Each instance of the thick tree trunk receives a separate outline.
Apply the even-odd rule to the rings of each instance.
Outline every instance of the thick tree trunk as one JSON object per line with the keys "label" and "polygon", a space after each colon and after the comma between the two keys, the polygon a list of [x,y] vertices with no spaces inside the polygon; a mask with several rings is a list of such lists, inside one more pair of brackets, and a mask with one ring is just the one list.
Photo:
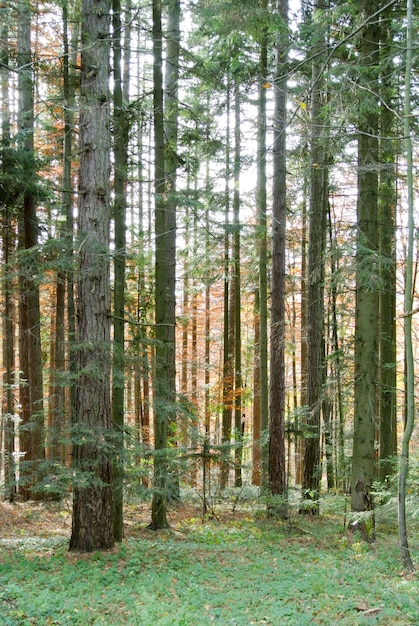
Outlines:
{"label": "thick tree trunk", "polygon": [[[355,352],[354,415],[354,427],[351,490],[351,507],[354,512],[373,511],[372,484],[376,475],[375,458],[375,449],[377,390],[378,306],[378,220],[378,120],[376,95],[370,91],[369,86],[378,83],[378,56],[379,30],[376,21],[370,21],[361,32],[360,41],[360,64],[361,68],[359,98],[363,100],[359,118],[358,157],[357,245],[356,258],[356,297]],[[365,539],[374,540],[374,517],[373,513],[357,520],[354,526],[360,530]],[[363,1],[363,8],[366,15],[374,13],[378,3]],[[360,89],[364,84],[367,89]]]}
{"label": "thick tree trunk", "polygon": [[78,220],[79,258],[77,287],[78,299],[77,373],[75,413],[73,427],[73,468],[75,475],[72,528],[70,550],[86,552],[111,548],[114,542],[112,508],[112,457],[110,441],[112,425],[110,386],[110,300],[109,245],[110,206],[109,201],[110,155],[109,59],[110,51],[110,22],[111,0],[82,0],[82,34],[80,128],[79,216]]}
{"label": "thick tree trunk", "polygon": [[[272,237],[271,315],[270,380],[269,468],[269,489],[273,498],[268,507],[268,513],[287,517],[287,495],[285,445],[285,293],[286,259],[285,255],[286,243],[286,140],[286,118],[287,84],[285,68],[288,54],[287,35],[279,35],[276,47],[276,68],[274,84],[274,97],[275,101],[273,163],[274,172],[273,193]],[[276,7],[278,16],[282,21],[284,33],[288,23],[288,0],[277,0]]]}

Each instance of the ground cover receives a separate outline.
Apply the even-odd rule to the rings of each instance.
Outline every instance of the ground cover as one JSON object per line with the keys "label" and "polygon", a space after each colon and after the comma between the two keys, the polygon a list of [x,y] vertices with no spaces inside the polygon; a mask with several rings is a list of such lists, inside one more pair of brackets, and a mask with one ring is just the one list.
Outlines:
{"label": "ground cover", "polygon": [[192,506],[175,507],[170,514],[171,530],[156,533],[147,529],[149,510],[147,505],[130,505],[126,512],[126,539],[111,551],[89,555],[69,553],[67,548],[71,522],[68,508],[55,505],[4,504],[0,505],[0,624],[4,626],[55,625],[204,626],[212,624],[244,626],[255,624],[290,625],[294,626],[327,625],[357,626],[379,624],[383,626],[419,624],[419,587],[417,574],[406,576],[402,570],[395,528],[381,527],[375,544],[366,544],[345,530],[342,515],[327,513],[317,519],[294,516],[287,522],[265,518],[261,510],[220,508],[215,518],[202,520],[199,508]]}

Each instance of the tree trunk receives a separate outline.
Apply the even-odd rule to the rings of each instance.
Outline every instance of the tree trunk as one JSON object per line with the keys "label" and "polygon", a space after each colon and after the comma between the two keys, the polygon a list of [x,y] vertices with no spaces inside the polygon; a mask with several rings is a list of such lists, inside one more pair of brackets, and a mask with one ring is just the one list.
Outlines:
{"label": "tree trunk", "polygon": [[235,486],[239,488],[242,484],[243,428],[242,405],[242,375],[241,336],[241,304],[240,247],[241,243],[240,228],[240,159],[241,155],[240,116],[241,97],[237,80],[234,87],[234,99],[235,121],[234,135],[235,139],[234,152],[234,192],[233,197],[234,257],[233,261],[234,289],[234,401],[234,414],[235,446],[234,450],[235,466]]}
{"label": "tree trunk", "polygon": [[122,76],[121,65],[121,48],[122,44],[121,21],[121,0],[113,0],[113,69],[114,85],[113,89],[114,109],[113,132],[114,174],[114,202],[113,211],[115,235],[114,267],[113,340],[112,410],[115,433],[115,450],[113,494],[114,537],[116,541],[122,541],[123,535],[123,466],[124,444],[124,392],[125,346],[124,342],[125,334],[125,279],[126,257],[126,189],[128,154],[129,126],[123,94],[123,80],[129,79],[129,76]]}
{"label": "tree trunk", "polygon": [[109,238],[110,210],[109,197],[110,159],[110,121],[109,88],[110,22],[111,0],[82,0],[82,28],[80,130],[79,215],[78,220],[79,256],[77,290],[78,298],[77,374],[75,420],[73,427],[73,468],[75,476],[72,529],[69,550],[87,552],[110,548],[114,545],[112,507],[112,458],[110,442],[112,419],[110,388],[110,305]]}
{"label": "tree trunk", "polygon": [[[319,501],[321,478],[320,444],[321,428],[321,413],[323,398],[325,348],[324,329],[324,273],[326,238],[327,192],[327,181],[325,135],[323,115],[325,101],[323,71],[320,55],[324,47],[323,37],[312,49],[317,58],[312,65],[311,112],[311,173],[310,182],[308,275],[307,328],[307,404],[305,449],[304,454],[302,491],[306,501],[312,501],[312,505],[303,507],[301,511],[315,514],[319,513]],[[313,22],[317,22],[317,14],[321,9],[316,1],[313,11]]]}
{"label": "tree trunk", "polygon": [[40,466],[45,458],[44,439],[43,375],[40,326],[39,285],[38,224],[36,205],[34,155],[34,115],[31,40],[31,8],[29,0],[23,0],[19,6],[18,37],[18,52],[19,130],[21,134],[21,145],[28,157],[26,176],[31,183],[25,186],[23,197],[23,210],[19,219],[19,244],[20,248],[19,267],[19,357],[22,383],[20,390],[21,415],[20,434],[20,451],[26,455],[20,465],[19,490],[24,499],[42,499],[42,491],[35,488],[41,479]]}
{"label": "tree trunk", "polygon": [[162,58],[162,23],[161,0],[153,0],[153,86],[154,145],[155,225],[155,303],[156,363],[154,379],[154,481],[150,528],[154,530],[168,527],[167,511],[168,461],[167,455],[168,435],[168,423],[173,390],[170,385],[170,376],[174,347],[173,336],[174,328],[169,328],[173,321],[170,315],[170,304],[172,297],[169,276],[170,253],[169,248],[169,224],[167,219],[165,167],[163,104]]}
{"label": "tree trunk", "polygon": [[272,252],[271,303],[270,390],[269,460],[269,490],[273,497],[267,512],[283,517],[287,516],[286,490],[285,425],[285,319],[286,235],[286,120],[287,82],[285,69],[288,56],[288,0],[277,0],[276,5],[277,13],[282,22],[281,32],[286,33],[279,35],[276,44],[276,67],[274,85],[275,110],[274,115],[273,178]]}
{"label": "tree trunk", "polygon": [[381,75],[381,98],[384,104],[381,108],[380,117],[381,124],[380,159],[381,167],[378,205],[379,215],[380,288],[379,299],[380,322],[379,341],[380,390],[379,407],[380,477],[384,482],[394,473],[394,460],[397,453],[396,408],[396,382],[397,368],[396,339],[396,208],[397,201],[395,164],[396,156],[395,141],[390,138],[395,135],[394,112],[391,105],[394,95],[394,68],[393,55],[389,54],[388,48],[393,45],[391,9],[381,19],[380,31],[383,54],[380,71]]}
{"label": "tree trunk", "polygon": [[[178,93],[179,71],[180,37],[180,0],[169,0],[167,8],[166,54],[164,96],[165,175],[166,179],[166,192],[167,244],[167,272],[168,305],[167,315],[170,349],[167,354],[168,362],[168,387],[170,391],[169,401],[173,407],[169,415],[169,445],[176,448],[178,435],[177,431],[176,398],[175,328],[176,324],[176,244],[177,198],[177,179],[178,157],[177,151],[178,135]],[[176,468],[172,468],[170,472],[169,493],[171,500],[180,500],[179,474]]]}
{"label": "tree trunk", "polygon": [[233,376],[232,332],[231,297],[230,249],[230,191],[229,187],[230,165],[230,81],[227,77],[226,108],[226,152],[225,203],[225,210],[224,257],[224,296],[223,319],[223,396],[221,446],[221,455],[220,488],[222,490],[228,485],[230,464],[230,446],[232,422],[233,390],[232,380]]}
{"label": "tree trunk", "polygon": [[[1,277],[4,296],[2,322],[2,365],[3,369],[2,378],[2,385],[3,391],[1,409],[3,415],[1,427],[3,431],[4,440],[4,463],[3,467],[4,475],[4,498],[13,503],[16,493],[16,481],[14,456],[15,427],[14,414],[15,394],[14,390],[15,382],[15,307],[13,298],[14,274],[14,268],[12,264],[12,257],[16,244],[16,234],[12,219],[12,198],[7,196],[2,199],[2,260]],[[10,126],[9,89],[8,81],[9,73],[9,19],[10,15],[8,9],[4,9],[1,16],[0,59],[1,63],[0,67],[1,111],[2,118],[1,127],[2,168],[7,172],[7,152],[10,146]]]}
{"label": "tree trunk", "polygon": [[[378,220],[378,127],[377,98],[370,90],[370,84],[378,84],[378,70],[379,30],[377,22],[371,19],[361,31],[359,45],[361,70],[360,77],[359,97],[361,101],[358,128],[358,172],[356,286],[355,355],[354,410],[354,427],[351,490],[351,507],[354,512],[371,512],[371,514],[362,516],[353,524],[353,528],[358,528],[365,539],[373,541],[375,533],[372,494],[372,484],[376,474],[375,461],[375,443],[377,396],[378,303]],[[372,15],[377,8],[377,2],[368,2],[364,0],[362,7],[366,15]]]}
{"label": "tree trunk", "polygon": [[401,450],[398,489],[398,512],[400,547],[404,566],[406,570],[412,572],[414,567],[408,543],[406,513],[406,486],[409,468],[409,448],[415,422],[415,370],[412,329],[414,283],[413,278],[413,260],[415,229],[414,216],[414,198],[413,155],[411,123],[412,118],[411,103],[411,82],[413,53],[413,0],[407,0],[406,66],[405,73],[404,128],[407,168],[408,225],[408,243],[405,273],[404,320],[404,338],[406,373],[406,417]]}
{"label": "tree trunk", "polygon": [[[266,95],[268,68],[268,36],[266,27],[261,35],[259,66],[260,64],[260,84],[258,114],[257,179],[257,217],[259,229],[259,280],[258,291],[259,329],[259,343],[255,341],[258,354],[259,366],[259,394],[260,431],[257,439],[254,434],[259,450],[260,458],[259,479],[262,487],[266,488],[268,480],[268,447],[265,442],[267,438],[269,406],[268,373],[268,287],[267,264],[267,214],[266,155],[267,150],[266,141]],[[267,1],[263,0],[261,9],[263,12],[267,11]]]}

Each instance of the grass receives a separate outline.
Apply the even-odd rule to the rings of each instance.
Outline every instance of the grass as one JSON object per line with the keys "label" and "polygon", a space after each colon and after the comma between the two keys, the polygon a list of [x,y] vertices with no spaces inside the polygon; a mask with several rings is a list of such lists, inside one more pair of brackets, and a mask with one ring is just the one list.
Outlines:
{"label": "grass", "polygon": [[418,575],[403,576],[396,534],[383,527],[375,544],[365,544],[343,530],[342,517],[328,514],[316,519],[294,517],[290,522],[268,520],[259,512],[243,512],[217,520],[202,521],[197,510],[186,509],[173,521],[171,530],[157,533],[145,529],[146,524],[138,521],[139,513],[133,508],[130,512],[129,537],[112,551],[87,555],[67,553],[68,532],[57,533],[61,512],[48,510],[48,527],[42,526],[42,516],[27,512],[26,519],[28,527],[36,522],[37,533],[18,532],[18,527],[4,539],[0,548],[0,623],[4,626],[80,625],[203,626],[212,624],[244,626],[259,624],[307,626],[321,624],[355,626],[378,624],[385,626],[419,624]]}

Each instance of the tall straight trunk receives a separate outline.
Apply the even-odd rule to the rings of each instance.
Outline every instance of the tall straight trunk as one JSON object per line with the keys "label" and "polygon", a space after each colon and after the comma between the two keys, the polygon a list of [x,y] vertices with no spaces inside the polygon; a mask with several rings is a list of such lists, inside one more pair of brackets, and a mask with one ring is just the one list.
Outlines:
{"label": "tall straight trunk", "polygon": [[165,167],[162,66],[162,19],[161,0],[153,0],[152,6],[153,18],[153,107],[154,129],[154,181],[155,203],[155,333],[156,337],[154,387],[154,481],[150,528],[155,530],[168,527],[167,508],[168,464],[167,452],[168,438],[168,423],[173,390],[170,385],[170,376],[174,347],[172,336],[174,328],[169,328],[173,321],[169,315],[171,298],[169,278],[169,228],[165,196],[166,190]]}
{"label": "tall straight trunk", "polygon": [[[307,407],[307,374],[308,370],[307,323],[307,303],[308,299],[307,278],[307,251],[308,247],[307,236],[307,224],[308,180],[305,176],[303,186],[302,216],[301,269],[301,304],[300,327],[301,338],[300,341],[300,369],[301,373],[300,392],[300,407]],[[296,447],[296,484],[303,484],[303,479],[304,457],[305,441],[302,433],[306,419],[300,413],[298,422],[296,425],[297,434]]]}
{"label": "tall straight trunk", "polygon": [[410,443],[415,423],[415,364],[414,360],[412,326],[414,285],[413,262],[415,229],[414,214],[414,189],[413,164],[411,92],[411,83],[414,39],[413,34],[413,0],[407,0],[406,64],[405,75],[404,129],[407,169],[408,238],[407,254],[405,270],[404,311],[404,342],[406,373],[406,416],[401,448],[398,488],[398,519],[400,547],[404,566],[407,571],[412,572],[414,567],[408,542],[406,512],[406,486],[409,468],[409,461]]}
{"label": "tall straight trunk", "polygon": [[[286,517],[287,513],[287,494],[285,446],[285,326],[286,230],[286,115],[287,90],[286,67],[288,56],[288,0],[276,0],[276,11],[281,21],[281,33],[277,35],[276,48],[276,65],[274,83],[274,99],[275,103],[274,120],[273,169],[272,257],[271,300],[270,385],[269,463],[269,489],[274,498],[269,507],[271,513]],[[275,496],[279,496],[279,501],[275,502]]]}
{"label": "tall straight trunk", "polygon": [[25,456],[20,468],[19,490],[24,499],[42,499],[42,492],[34,489],[41,478],[40,467],[45,457],[44,440],[43,376],[40,325],[39,284],[38,225],[36,206],[34,155],[34,111],[31,42],[31,8],[29,0],[23,0],[19,5],[18,38],[18,58],[19,126],[21,146],[28,156],[28,169],[25,173],[28,183],[24,185],[23,205],[19,220],[19,245],[20,249],[19,272],[19,357],[22,383],[20,390],[21,415],[20,434],[20,450]]}
{"label": "tall straight trunk", "polygon": [[[198,389],[198,370],[199,366],[198,357],[198,282],[196,277],[193,277],[192,282],[191,313],[191,392],[192,412],[190,422],[190,431],[189,435],[190,441],[190,448],[194,454],[198,446],[198,426],[199,422]],[[192,255],[195,260],[198,254],[198,215],[195,211],[193,221],[193,238]],[[194,462],[191,472],[191,486],[197,487],[197,466]],[[198,190],[197,175],[195,178],[195,198]]]}
{"label": "tall straight trunk", "polygon": [[77,291],[78,296],[77,375],[76,402],[73,429],[73,469],[75,476],[72,527],[70,550],[85,552],[111,548],[114,543],[112,505],[112,455],[109,450],[112,427],[112,413],[110,387],[111,360],[110,339],[110,274],[109,270],[110,220],[109,184],[110,174],[110,102],[109,85],[110,63],[110,22],[111,0],[82,0],[80,131],[79,211],[78,219],[79,253]]}
{"label": "tall straight trunk", "polygon": [[394,70],[393,55],[389,54],[389,48],[394,40],[391,23],[391,9],[381,18],[380,31],[380,46],[383,58],[380,63],[381,79],[381,98],[384,104],[380,111],[381,140],[380,145],[380,161],[382,165],[380,172],[378,207],[379,217],[380,284],[379,303],[380,319],[379,342],[379,379],[380,383],[379,406],[380,476],[384,482],[394,472],[394,460],[397,453],[396,404],[397,367],[396,338],[396,208],[397,201],[395,164],[396,156],[396,146],[391,136],[394,135],[395,117],[392,107],[388,106],[394,95]]}
{"label": "tall straight trunk", "polygon": [[[258,397],[254,397],[254,403],[259,403],[254,408],[253,443],[253,473],[252,482],[266,488],[268,471],[268,448],[265,442],[268,426],[269,400],[268,381],[268,291],[267,268],[267,197],[266,174],[266,95],[268,67],[268,41],[267,30],[264,29],[261,37],[259,62],[260,76],[258,111],[257,180],[256,202],[257,206],[257,217],[259,233],[258,240],[259,247],[258,274],[259,281],[255,303],[255,359],[257,363],[255,367],[255,387],[257,383]],[[267,12],[267,1],[263,0],[261,9]],[[259,334],[257,341],[256,330]]]}
{"label": "tall straight trunk", "polygon": [[113,0],[113,33],[112,37],[113,47],[113,76],[114,80],[113,93],[114,114],[113,119],[114,188],[114,201],[113,212],[115,236],[114,265],[113,338],[112,408],[116,450],[115,452],[113,494],[114,537],[116,541],[121,541],[123,537],[123,474],[124,428],[124,370],[125,363],[124,352],[125,324],[124,320],[125,308],[126,231],[126,190],[128,155],[129,125],[123,96],[124,80],[130,76],[122,76],[122,47],[121,4],[120,0]]}
{"label": "tall straight trunk", "polygon": [[234,410],[235,444],[234,454],[235,460],[235,486],[240,487],[242,483],[243,428],[242,419],[242,367],[241,344],[241,276],[240,257],[241,253],[240,218],[240,169],[241,147],[240,127],[241,117],[240,113],[241,101],[239,83],[235,81],[234,94],[235,126],[234,131],[235,142],[234,149],[234,186],[233,203],[234,247],[233,271],[234,279],[234,390]]}
{"label": "tall straight trunk", "polygon": [[261,485],[261,393],[260,388],[261,384],[260,365],[260,303],[259,288],[255,288],[254,315],[254,320],[253,324],[254,332],[254,342],[253,379],[253,424],[252,459],[252,484],[259,486]]}
{"label": "tall straight trunk", "polygon": [[[376,474],[375,461],[375,446],[377,391],[378,306],[377,264],[378,258],[378,107],[376,95],[370,91],[370,84],[378,84],[379,27],[376,21],[370,20],[361,31],[359,44],[360,58],[359,98],[363,101],[360,109],[358,127],[358,185],[357,218],[356,283],[355,358],[354,404],[354,426],[351,489],[351,507],[354,512],[373,511],[372,484]],[[374,514],[368,516],[363,516],[354,524],[367,540],[374,540]],[[378,1],[369,2],[363,0],[362,8],[366,15],[372,15],[378,7]]]}
{"label": "tall straight trunk", "polygon": [[[205,282],[205,344],[204,365],[205,369],[204,376],[204,385],[205,389],[204,398],[204,421],[205,441],[206,449],[208,448],[210,439],[211,425],[210,391],[211,341],[211,276],[208,276]],[[209,214],[210,210],[207,205],[205,213],[205,257],[206,267],[210,267],[210,225]],[[210,161],[208,157],[206,165],[206,195],[209,199],[211,190],[210,175]]]}
{"label": "tall straight trunk", "polygon": [[65,429],[65,388],[64,384],[65,364],[65,269],[60,269],[57,273],[55,287],[55,294],[51,323],[50,368],[50,384],[48,410],[48,420],[47,453],[50,460],[65,463],[66,450],[64,441]]}
{"label": "tall straight trunk", "polygon": [[[301,509],[314,514],[318,513],[321,477],[320,447],[321,425],[321,418],[325,372],[324,305],[324,273],[326,238],[327,192],[327,183],[325,137],[323,116],[325,103],[324,92],[323,68],[319,55],[312,65],[311,114],[311,149],[310,162],[311,166],[309,216],[308,284],[307,319],[307,410],[305,427],[307,432],[304,454],[302,491],[305,499],[312,502],[311,506]],[[324,46],[323,37],[313,45],[313,53],[320,53]],[[313,11],[313,21],[316,22],[320,5],[316,1]]]}
{"label": "tall straight trunk", "polygon": [[[15,307],[13,297],[13,291],[14,283],[13,279],[14,269],[12,263],[12,257],[16,243],[16,236],[11,209],[12,197],[3,199],[2,216],[2,260],[1,276],[4,297],[2,323],[2,366],[3,370],[2,379],[2,385],[3,391],[1,409],[3,416],[2,424],[4,439],[4,497],[11,502],[15,500],[16,484],[14,455],[15,427],[14,416],[15,410],[14,406],[15,398],[14,388],[15,384]],[[0,67],[1,113],[2,117],[1,128],[1,137],[2,161],[3,168],[7,171],[7,151],[10,146],[10,116],[8,75],[9,77],[9,12],[7,8],[3,8],[0,27],[1,36],[0,41]]]}
{"label": "tall straight trunk", "polygon": [[338,262],[337,258],[339,253],[332,229],[332,218],[329,207],[328,215],[329,245],[331,250],[330,259],[331,285],[330,291],[331,307],[331,337],[332,349],[334,356],[333,360],[334,366],[334,377],[336,381],[336,423],[335,434],[337,451],[336,458],[336,466],[335,470],[336,482],[339,480],[346,491],[345,458],[344,435],[344,425],[345,417],[344,412],[342,382],[342,368],[341,345],[339,339],[337,306],[338,308],[338,295],[335,277],[338,271]]}
{"label": "tall straight trunk", "polygon": [[[171,344],[171,348],[167,354],[168,362],[168,385],[170,393],[169,401],[174,408],[176,401],[176,384],[175,341],[176,307],[175,293],[176,285],[176,232],[177,210],[177,173],[178,163],[177,148],[178,126],[178,96],[180,41],[180,0],[169,0],[167,5],[166,48],[166,54],[164,88],[164,126],[165,146],[166,208],[167,230],[167,280],[168,300],[167,305],[168,339]],[[170,473],[170,498],[175,501],[180,499],[179,475],[175,468]],[[177,445],[177,421],[176,411],[172,409],[169,415],[169,442],[172,447]]]}
{"label": "tall straight trunk", "polygon": [[[73,297],[71,280],[71,287],[67,280],[68,273],[72,273],[71,263],[72,259],[72,242],[73,232],[71,219],[71,229],[69,229],[66,220],[57,235],[64,241],[64,252],[67,263],[61,265],[57,272],[55,290],[55,300],[51,323],[50,368],[50,385],[48,409],[48,446],[47,453],[50,459],[63,463],[66,461],[65,426],[66,419],[65,360],[66,339],[65,332],[66,308],[66,290],[69,286]],[[71,175],[72,140],[72,118],[70,102],[71,96],[69,71],[70,63],[69,56],[70,52],[68,37],[68,4],[64,0],[62,8],[63,38],[63,119],[64,117],[62,196],[61,214],[67,220],[68,214],[72,212]],[[74,309],[71,321],[74,330]],[[70,346],[70,359],[74,355]],[[74,334],[70,341],[74,342]]]}
{"label": "tall straight trunk", "polygon": [[[70,42],[68,38],[69,22],[68,1],[64,0],[62,9],[63,27],[63,89],[64,111],[63,170],[63,190],[62,195],[63,213],[65,220],[67,267],[65,274],[67,301],[68,354],[70,377],[74,379],[77,369],[75,349],[75,335],[76,331],[75,312],[73,253],[74,224],[72,176],[72,165],[74,117],[73,113],[74,105],[74,95],[75,73],[70,69],[76,66],[77,47],[80,27],[78,20],[74,25]],[[73,422],[75,415],[75,385],[70,384],[69,393],[69,408],[70,422]]]}
{"label": "tall straight trunk", "polygon": [[229,184],[230,170],[230,110],[231,106],[230,97],[230,80],[227,76],[226,107],[226,169],[225,186],[224,257],[224,288],[223,311],[223,368],[222,379],[223,390],[222,427],[221,440],[222,448],[221,457],[220,488],[224,489],[228,485],[230,460],[230,446],[232,422],[233,388],[232,384],[233,374],[232,334],[231,329],[231,312],[230,308],[231,296],[230,247],[230,188]]}

